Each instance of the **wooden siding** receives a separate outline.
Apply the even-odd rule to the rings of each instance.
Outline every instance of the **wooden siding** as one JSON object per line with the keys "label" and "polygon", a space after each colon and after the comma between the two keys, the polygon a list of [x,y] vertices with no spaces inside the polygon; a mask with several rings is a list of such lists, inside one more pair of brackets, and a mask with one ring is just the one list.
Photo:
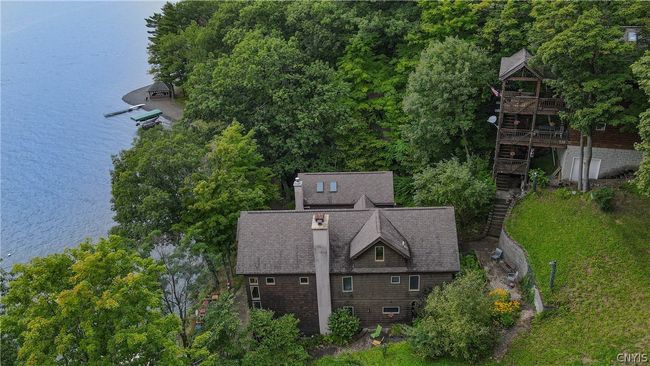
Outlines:
{"label": "wooden siding", "polygon": [[[299,325],[299,329],[306,334],[314,334],[319,332],[317,298],[316,291],[316,279],[314,274],[306,274],[304,275],[261,275],[257,276],[253,275],[249,275],[245,276],[245,284],[247,292],[248,306],[252,308],[251,292],[249,282],[249,277],[257,277],[259,285],[261,304],[263,309],[273,310],[277,316],[293,313],[300,320]],[[302,285],[298,282],[300,277],[309,277],[309,285]],[[266,285],[266,277],[275,277],[275,285]]]}
{"label": "wooden siding", "polygon": [[[332,310],[348,306],[354,307],[355,315],[359,317],[362,327],[373,327],[379,324],[386,325],[399,322],[408,322],[412,320],[411,305],[413,301],[420,301],[436,286],[452,280],[453,276],[451,273],[397,273],[393,274],[353,274],[353,292],[342,292],[342,278],[345,274],[330,274],[332,303]],[[420,275],[420,291],[409,291],[409,275]],[[391,317],[382,313],[382,308],[387,306],[400,306],[400,314]],[[391,276],[400,276],[400,284],[391,284],[390,280]]]}
{"label": "wooden siding", "polygon": [[[374,268],[397,267],[406,267],[406,259],[387,245],[381,242],[374,245],[369,248],[353,261],[354,268]],[[379,262],[375,261],[375,248],[378,246],[384,246],[384,262]]]}
{"label": "wooden siding", "polygon": [[[625,149],[634,149],[634,144],[640,141],[640,137],[638,133],[630,132],[623,132],[620,127],[607,125],[604,131],[600,131],[594,130],[592,136],[592,147]],[[569,135],[569,144],[574,145],[579,145],[579,137],[580,135],[578,131],[571,129]]]}

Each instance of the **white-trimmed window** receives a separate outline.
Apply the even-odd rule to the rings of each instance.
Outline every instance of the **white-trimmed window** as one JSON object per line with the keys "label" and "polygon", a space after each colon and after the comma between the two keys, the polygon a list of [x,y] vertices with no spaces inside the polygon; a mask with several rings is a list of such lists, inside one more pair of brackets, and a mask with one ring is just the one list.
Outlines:
{"label": "white-trimmed window", "polygon": [[257,286],[251,286],[250,289],[251,295],[251,299],[254,300],[260,300],[260,296],[259,287]]}
{"label": "white-trimmed window", "polygon": [[596,125],[595,128],[596,131],[605,131],[606,129],[607,124],[605,123],[600,123]]}
{"label": "white-trimmed window", "polygon": [[352,306],[344,306],[341,308],[347,311],[352,315],[354,315],[354,307]]}
{"label": "white-trimmed window", "polygon": [[384,260],[384,246],[375,246],[375,261],[379,262],[383,262]]}
{"label": "white-trimmed window", "polygon": [[330,182],[330,184],[329,191],[332,192],[337,192],[337,182],[335,181],[334,181]]}
{"label": "white-trimmed window", "polygon": [[409,291],[419,291],[420,289],[420,276],[418,275],[410,275],[409,278]]}
{"label": "white-trimmed window", "polygon": [[308,285],[309,283],[309,277],[300,277],[299,280],[299,284],[302,285]]}
{"label": "white-trimmed window", "polygon": [[393,284],[400,284],[401,282],[401,277],[399,276],[391,276],[390,279],[390,283]]}
{"label": "white-trimmed window", "polygon": [[388,315],[392,315],[399,314],[400,312],[400,307],[398,306],[388,306],[386,307],[382,307],[382,314]]}
{"label": "white-trimmed window", "polygon": [[253,308],[256,309],[260,309],[262,308],[261,303],[261,301],[257,300],[256,301],[252,301]]}
{"label": "white-trimmed window", "polygon": [[324,192],[324,182],[320,181],[321,182],[317,182],[316,187],[316,191],[320,193]]}
{"label": "white-trimmed window", "polygon": [[252,285],[258,285],[258,278],[256,277],[249,277],[249,284]]}
{"label": "white-trimmed window", "polygon": [[266,285],[273,285],[277,284],[275,282],[275,278],[273,277],[266,277],[265,281],[266,283]]}
{"label": "white-trimmed window", "polygon": [[353,292],[353,280],[352,276],[345,276],[347,277],[342,277],[342,292]]}

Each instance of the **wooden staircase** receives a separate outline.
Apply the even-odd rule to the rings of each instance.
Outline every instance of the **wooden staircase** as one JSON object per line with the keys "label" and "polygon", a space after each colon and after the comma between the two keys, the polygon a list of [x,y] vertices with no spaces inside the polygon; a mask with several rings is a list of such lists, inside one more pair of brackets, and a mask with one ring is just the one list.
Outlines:
{"label": "wooden staircase", "polygon": [[493,207],[492,211],[490,214],[490,225],[487,234],[489,236],[499,238],[503,225],[509,206],[509,200],[504,199],[500,198],[496,198]]}

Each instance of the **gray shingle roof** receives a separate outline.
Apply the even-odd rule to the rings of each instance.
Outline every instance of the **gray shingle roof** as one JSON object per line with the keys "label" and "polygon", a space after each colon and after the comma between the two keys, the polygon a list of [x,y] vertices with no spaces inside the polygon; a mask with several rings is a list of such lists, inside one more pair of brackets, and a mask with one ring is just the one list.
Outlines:
{"label": "gray shingle roof", "polygon": [[410,257],[409,249],[407,241],[385,216],[381,210],[374,210],[374,212],[350,243],[350,258],[354,259],[360,255],[368,248],[377,242],[380,241],[389,246],[401,255],[406,258]]}
{"label": "gray shingle roof", "polygon": [[527,67],[531,72],[538,74],[538,72],[532,69],[526,62],[533,57],[524,47],[520,50],[512,55],[508,57],[503,57],[501,60],[499,75],[499,78],[502,80],[507,78],[515,72],[519,70],[523,67]]}
{"label": "gray shingle roof", "polygon": [[357,200],[357,201],[354,205],[353,209],[363,209],[372,208],[376,207],[374,203],[364,194]]}
{"label": "gray shingle roof", "polygon": [[170,91],[170,90],[167,84],[161,81],[156,81],[152,85],[151,84],[147,90],[152,92],[155,91]]}
{"label": "gray shingle roof", "polygon": [[[304,201],[306,206],[315,205],[354,205],[362,195],[366,195],[368,199],[378,205],[394,205],[393,180],[393,173],[389,171],[379,171],[377,172],[342,172],[320,173],[299,173],[298,176],[303,182],[303,189]],[[316,192],[316,188],[317,182],[324,182],[324,192]],[[334,181],[337,182],[337,192],[329,192],[330,183]]]}
{"label": "gray shingle roof", "polygon": [[[314,273],[313,243],[311,225],[313,211],[255,211],[242,212],[238,224],[238,233],[237,274],[303,274]],[[429,272],[454,272],[460,270],[454,211],[450,206],[437,208],[393,208],[379,209],[381,213],[401,235],[409,245],[410,255],[407,265],[408,271]],[[329,215],[330,259],[330,272],[335,273],[349,273],[353,271],[350,255],[350,246],[353,239],[378,209],[338,210],[323,211]]]}

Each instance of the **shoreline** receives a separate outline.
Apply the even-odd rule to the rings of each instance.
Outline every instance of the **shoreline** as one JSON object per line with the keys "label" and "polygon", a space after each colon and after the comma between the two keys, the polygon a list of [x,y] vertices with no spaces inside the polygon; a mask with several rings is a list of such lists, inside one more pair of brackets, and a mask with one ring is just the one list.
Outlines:
{"label": "shoreline", "polygon": [[162,116],[167,119],[173,122],[182,118],[183,112],[183,107],[172,99],[161,99],[147,100],[147,89],[152,85],[150,84],[131,91],[126,94],[122,97],[123,101],[131,106],[139,104],[146,104],[141,108],[147,111],[158,109],[163,112]]}

